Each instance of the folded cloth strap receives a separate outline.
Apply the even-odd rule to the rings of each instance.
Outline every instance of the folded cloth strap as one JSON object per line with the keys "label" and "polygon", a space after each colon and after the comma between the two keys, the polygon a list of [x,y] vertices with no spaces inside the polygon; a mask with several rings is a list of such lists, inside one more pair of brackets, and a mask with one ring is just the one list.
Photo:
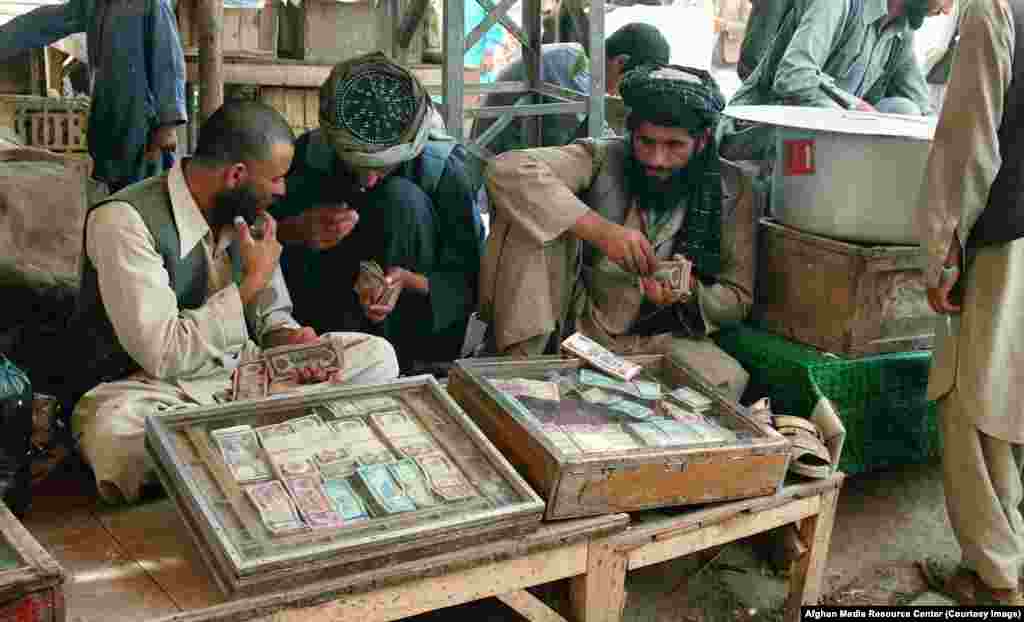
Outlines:
{"label": "folded cloth strap", "polygon": [[789,439],[792,445],[790,468],[795,473],[812,478],[826,478],[830,476],[833,469],[829,450],[823,442],[821,433],[816,425],[807,419],[793,416],[780,415],[771,417],[774,428]]}

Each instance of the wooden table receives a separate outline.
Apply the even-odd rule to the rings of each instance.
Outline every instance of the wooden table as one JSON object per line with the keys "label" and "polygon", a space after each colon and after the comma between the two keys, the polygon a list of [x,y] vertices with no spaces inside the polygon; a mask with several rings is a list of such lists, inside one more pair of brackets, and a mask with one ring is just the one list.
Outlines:
{"label": "wooden table", "polygon": [[67,568],[67,620],[78,622],[109,622],[113,619],[152,622],[325,622],[330,621],[385,622],[493,596],[534,622],[566,622],[556,612],[524,589],[573,576],[587,571],[590,541],[621,532],[629,523],[628,514],[615,514],[544,524],[531,534],[462,548],[458,550],[365,572],[227,601],[215,586],[169,499],[153,503],[122,508],[85,507],[46,519],[39,515],[34,533]]}
{"label": "wooden table", "polygon": [[571,579],[572,598],[578,622],[619,622],[625,602],[625,578],[628,571],[688,555],[801,520],[800,537],[808,550],[796,563],[790,578],[790,587],[786,607],[787,620],[799,620],[800,605],[818,604],[824,567],[828,552],[838,496],[845,475],[837,471],[831,478],[790,484],[773,496],[717,504],[697,510],[684,510],[667,516],[664,512],[634,513],[629,529],[589,543],[587,570]]}

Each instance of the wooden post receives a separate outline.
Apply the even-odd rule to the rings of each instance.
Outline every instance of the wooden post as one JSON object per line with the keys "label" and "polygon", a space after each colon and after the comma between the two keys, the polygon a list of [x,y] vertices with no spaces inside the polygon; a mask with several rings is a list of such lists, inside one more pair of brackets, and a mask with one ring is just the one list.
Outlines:
{"label": "wooden post", "polygon": [[199,47],[198,54],[199,68],[200,114],[199,123],[203,122],[224,103],[223,59],[223,0],[198,0],[199,10]]}

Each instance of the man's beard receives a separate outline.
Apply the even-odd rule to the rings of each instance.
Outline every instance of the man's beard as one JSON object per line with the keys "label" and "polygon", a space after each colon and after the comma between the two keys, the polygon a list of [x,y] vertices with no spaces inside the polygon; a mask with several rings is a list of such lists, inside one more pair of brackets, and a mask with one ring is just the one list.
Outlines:
{"label": "man's beard", "polygon": [[670,176],[663,178],[648,174],[646,165],[631,154],[628,160],[629,164],[627,170],[630,192],[635,197],[642,208],[660,213],[664,212],[675,207],[678,203],[685,185],[685,168],[672,171]]}
{"label": "man's beard", "polygon": [[226,189],[219,192],[214,198],[214,207],[211,224],[215,230],[227,225],[232,224],[236,216],[241,216],[249,226],[253,224],[258,213],[269,207],[269,205],[261,205],[261,200],[250,183],[240,185],[233,189]]}
{"label": "man's beard", "polygon": [[928,0],[905,0],[905,14],[909,25],[911,29],[916,30],[920,28],[923,24],[924,19],[929,16],[930,8]]}

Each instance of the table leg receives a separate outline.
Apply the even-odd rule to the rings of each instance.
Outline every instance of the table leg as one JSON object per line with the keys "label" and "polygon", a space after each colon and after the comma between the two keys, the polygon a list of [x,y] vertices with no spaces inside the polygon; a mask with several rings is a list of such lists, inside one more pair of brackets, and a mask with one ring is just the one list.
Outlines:
{"label": "table leg", "polygon": [[576,622],[620,622],[626,598],[625,583],[627,568],[627,556],[625,552],[616,550],[610,543],[599,540],[590,542],[588,549],[587,573],[571,578],[570,595]]}
{"label": "table leg", "polygon": [[568,622],[560,614],[526,590],[517,590],[498,595],[497,598],[516,611],[530,622]]}
{"label": "table leg", "polygon": [[790,581],[790,590],[786,605],[786,620],[799,621],[801,605],[819,605],[821,594],[821,586],[830,543],[839,492],[840,488],[832,488],[821,493],[820,509],[817,514],[803,519],[800,529],[801,540],[810,548],[794,565]]}

